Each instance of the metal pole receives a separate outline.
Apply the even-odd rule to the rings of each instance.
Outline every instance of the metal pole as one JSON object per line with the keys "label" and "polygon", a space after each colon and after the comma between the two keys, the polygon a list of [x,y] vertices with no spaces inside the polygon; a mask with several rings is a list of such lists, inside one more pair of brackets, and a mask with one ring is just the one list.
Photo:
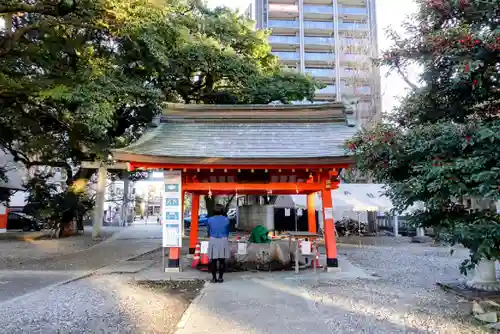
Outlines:
{"label": "metal pole", "polygon": [[297,237],[296,243],[296,247],[295,264],[295,273],[298,274],[299,272],[299,240]]}
{"label": "metal pole", "polygon": [[235,227],[239,228],[239,221],[240,217],[239,210],[239,202],[238,193],[237,190],[235,195],[236,199],[236,225]]}
{"label": "metal pole", "polygon": [[316,262],[318,258],[318,251],[317,247],[316,240],[313,241],[314,247],[314,249],[313,247],[315,253],[312,255],[314,255],[313,262],[314,274],[316,274],[317,270],[316,266]]}
{"label": "metal pole", "polygon": [[297,233],[298,229],[297,213],[297,207],[295,201],[294,202],[294,210],[295,226],[295,230]]}
{"label": "metal pole", "polygon": [[360,219],[359,212],[357,212],[358,224],[358,235],[361,236],[361,224]]}
{"label": "metal pole", "polygon": [[166,268],[165,265],[165,249],[162,244],[162,263],[163,271],[164,273]]}

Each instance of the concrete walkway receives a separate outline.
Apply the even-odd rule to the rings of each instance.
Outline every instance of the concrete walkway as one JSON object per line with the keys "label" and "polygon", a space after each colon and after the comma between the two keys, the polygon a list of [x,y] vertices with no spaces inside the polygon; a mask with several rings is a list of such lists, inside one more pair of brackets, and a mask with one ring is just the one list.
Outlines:
{"label": "concrete walkway", "polygon": [[211,284],[206,287],[199,300],[192,304],[181,321],[178,334],[217,333],[230,333],[234,334],[247,333],[329,333],[328,324],[319,322],[314,311],[314,303],[310,300],[306,291],[298,286],[295,281],[287,281],[268,278],[262,279],[250,279],[229,280],[223,284]]}
{"label": "concrete walkway", "polygon": [[[312,270],[303,271],[298,275],[292,272],[228,273],[223,284],[208,284],[199,297],[187,311],[178,326],[178,334],[213,333],[312,333],[331,333],[331,323],[318,318],[316,302],[307,290],[302,287],[304,282],[315,285],[336,280],[353,281],[359,279],[377,279],[360,268],[353,265],[346,258],[342,258],[342,271],[333,273],[319,272],[315,274]],[[179,278],[187,274],[179,273]],[[207,273],[203,274],[207,278]]]}
{"label": "concrete walkway", "polygon": [[208,284],[198,299],[193,302],[178,326],[178,334],[217,333],[229,333],[233,334],[248,333],[296,334],[309,333],[327,334],[336,333],[402,333],[489,333],[489,330],[471,321],[469,305],[458,297],[440,290],[435,281],[460,277],[458,267],[465,253],[450,255],[449,250],[437,247],[406,245],[402,247],[339,247],[339,263],[345,267],[342,273],[323,273],[318,276],[305,272],[295,276],[285,272],[236,276],[230,273],[223,284]]}

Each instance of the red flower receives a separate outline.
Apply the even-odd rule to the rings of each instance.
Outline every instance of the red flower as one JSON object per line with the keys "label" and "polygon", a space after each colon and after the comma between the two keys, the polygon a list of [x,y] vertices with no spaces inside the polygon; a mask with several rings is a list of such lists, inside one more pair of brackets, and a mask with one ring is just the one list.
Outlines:
{"label": "red flower", "polygon": [[481,43],[482,42],[478,39],[476,39],[474,43],[477,45]]}
{"label": "red flower", "polygon": [[348,144],[348,149],[353,150],[355,150],[357,147],[355,144],[351,143]]}
{"label": "red flower", "polygon": [[478,80],[474,79],[476,80],[473,80],[473,86],[477,85],[478,84]]}
{"label": "red flower", "polygon": [[466,136],[465,139],[468,143],[471,139],[471,136]]}
{"label": "red flower", "polygon": [[465,64],[465,72],[469,72],[470,66],[469,68],[469,64]]}

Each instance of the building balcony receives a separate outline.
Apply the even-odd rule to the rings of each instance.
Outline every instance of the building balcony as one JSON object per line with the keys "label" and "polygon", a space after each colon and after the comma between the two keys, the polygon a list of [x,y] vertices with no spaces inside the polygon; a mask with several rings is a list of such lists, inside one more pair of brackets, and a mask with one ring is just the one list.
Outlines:
{"label": "building balcony", "polygon": [[332,6],[333,4],[333,0],[304,0],[304,5],[327,5]]}
{"label": "building balcony", "polygon": [[323,22],[317,21],[304,21],[304,30],[306,33],[323,34],[331,35],[334,29],[334,25],[332,21],[327,21]]}
{"label": "building balcony", "polygon": [[339,6],[338,9],[338,14],[349,18],[358,18],[365,17],[369,14],[367,8],[357,7]]}
{"label": "building balcony", "polygon": [[354,78],[367,79],[370,77],[370,73],[369,71],[361,70],[349,69],[345,69],[341,71],[341,77],[350,78]]}
{"label": "building balcony", "polygon": [[297,5],[297,1],[295,0],[268,0],[268,3],[269,5],[274,4],[282,4]]}
{"label": "building balcony", "polygon": [[360,63],[367,63],[367,66],[370,59],[369,55],[363,54],[351,54],[345,53],[340,56],[340,62],[342,63],[351,64],[357,64],[356,68],[357,66],[358,68]]}
{"label": "building balcony", "polygon": [[307,49],[320,49],[333,50],[335,46],[335,39],[332,37],[304,37],[304,48]]}
{"label": "building balcony", "polygon": [[299,44],[300,46],[300,38],[297,36],[286,36],[273,35],[269,36],[269,43],[274,46],[277,46],[281,48],[296,48]]}
{"label": "building balcony", "polygon": [[305,52],[305,64],[314,65],[318,65],[333,64],[335,61],[335,55],[332,53],[328,52],[324,53],[316,52]]}
{"label": "building balcony", "polygon": [[295,64],[299,62],[300,62],[300,56],[298,52],[291,52],[277,51],[273,51],[273,54],[278,57],[280,58],[280,62],[284,64]]}
{"label": "building balcony", "polygon": [[371,95],[372,91],[370,86],[349,87],[348,87],[343,84],[343,88],[342,86],[341,89],[342,94],[357,96],[364,96]]}
{"label": "building balcony", "polygon": [[306,74],[309,74],[314,77],[320,79],[318,78],[324,79],[322,78],[329,79],[333,79],[335,76],[335,72],[333,69],[323,68],[306,68],[305,71]]}
{"label": "building balcony", "polygon": [[340,40],[340,44],[343,46],[366,46],[370,45],[370,41],[369,39],[361,38],[341,38]]}
{"label": "building balcony", "polygon": [[299,15],[298,7],[296,4],[292,5],[286,4],[274,4],[270,3],[268,7],[268,18],[269,20],[275,18],[297,18]]}
{"label": "building balcony", "polygon": [[268,23],[268,28],[272,29],[273,32],[280,33],[295,32],[299,30],[299,22],[295,20],[294,21],[290,20],[269,20]]}
{"label": "building balcony", "polygon": [[369,28],[368,24],[364,23],[339,23],[339,31],[346,31],[365,32],[369,30]]}
{"label": "building balcony", "polygon": [[343,7],[366,7],[367,3],[367,1],[365,0],[337,0],[338,4],[342,6]]}
{"label": "building balcony", "polygon": [[309,5],[305,5],[303,6],[304,18],[309,19],[333,19],[333,6],[310,5]]}
{"label": "building balcony", "polygon": [[325,88],[316,90],[315,94],[317,97],[334,96],[336,95],[336,86],[334,85],[327,85]]}

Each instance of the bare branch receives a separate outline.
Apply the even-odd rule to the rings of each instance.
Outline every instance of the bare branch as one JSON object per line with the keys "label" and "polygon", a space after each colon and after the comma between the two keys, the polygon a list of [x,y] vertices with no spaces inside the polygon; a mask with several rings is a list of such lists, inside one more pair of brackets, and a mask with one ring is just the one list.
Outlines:
{"label": "bare branch", "polygon": [[419,87],[410,81],[407,76],[402,69],[398,61],[397,60],[393,66],[393,67],[405,82],[407,84],[413,89],[415,90],[419,88]]}

